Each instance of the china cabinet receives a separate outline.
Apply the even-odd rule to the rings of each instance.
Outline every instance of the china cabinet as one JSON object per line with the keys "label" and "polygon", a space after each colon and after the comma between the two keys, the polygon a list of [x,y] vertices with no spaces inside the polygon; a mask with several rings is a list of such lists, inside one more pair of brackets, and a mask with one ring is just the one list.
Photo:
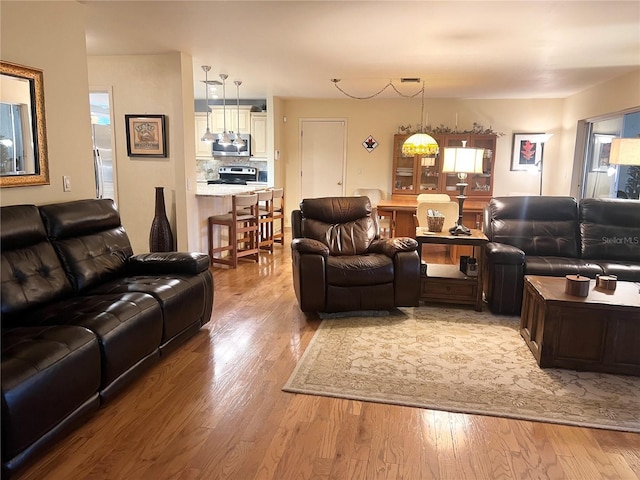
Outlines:
{"label": "china cabinet", "polygon": [[457,184],[459,180],[455,173],[442,173],[442,148],[447,147],[462,147],[463,141],[467,141],[467,147],[484,148],[483,173],[479,174],[469,174],[467,178],[468,186],[465,191],[465,196],[490,199],[493,191],[493,172],[495,159],[496,135],[460,134],[432,135],[440,147],[440,153],[430,156],[407,156],[402,153],[402,144],[409,135],[405,134],[396,134],[394,138],[394,151],[392,181],[392,195],[416,195],[426,193],[446,193],[454,197],[458,194]]}

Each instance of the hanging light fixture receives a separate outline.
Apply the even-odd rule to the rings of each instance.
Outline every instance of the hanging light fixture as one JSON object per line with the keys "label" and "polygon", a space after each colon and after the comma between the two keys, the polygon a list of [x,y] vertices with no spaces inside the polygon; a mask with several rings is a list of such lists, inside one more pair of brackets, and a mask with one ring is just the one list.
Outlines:
{"label": "hanging light fixture", "polygon": [[228,77],[228,74],[219,74],[220,78],[222,79],[223,93],[223,132],[220,137],[218,141],[219,144],[224,146],[231,145],[232,142],[228,133],[226,129],[226,93],[225,82]]}
{"label": "hanging light fixture", "polygon": [[215,141],[216,137],[211,133],[210,129],[209,118],[210,112],[209,101],[208,103],[209,98],[208,93],[209,95],[208,73],[212,67],[204,65],[201,68],[204,70],[205,74],[206,101],[207,115],[207,120],[206,131],[201,138],[201,141],[207,142],[211,142]]}
{"label": "hanging light fixture", "polygon": [[239,99],[239,87],[243,82],[239,80],[235,80],[234,83],[237,88],[237,122],[238,126],[233,144],[238,150],[238,151],[245,147],[245,142],[240,136],[240,113],[239,104],[240,106]]}
{"label": "hanging light fixture", "polygon": [[420,155],[435,155],[439,152],[439,147],[435,139],[431,136],[425,133],[424,110],[425,83],[423,81],[421,101],[421,113],[420,122],[421,126],[419,131],[406,139],[402,146],[402,153],[409,156]]}

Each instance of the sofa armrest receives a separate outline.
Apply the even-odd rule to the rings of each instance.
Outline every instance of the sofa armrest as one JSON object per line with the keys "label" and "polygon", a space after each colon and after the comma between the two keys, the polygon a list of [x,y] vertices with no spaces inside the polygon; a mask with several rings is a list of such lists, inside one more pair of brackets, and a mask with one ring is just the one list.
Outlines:
{"label": "sofa armrest", "polygon": [[194,275],[207,270],[210,265],[210,260],[208,255],[204,253],[190,252],[157,252],[153,253],[146,253],[131,256],[128,260],[128,273],[132,275],[150,275],[173,274],[190,274]]}
{"label": "sofa armrest", "polygon": [[506,244],[494,242],[486,243],[485,252],[487,259],[490,264],[524,265],[525,261],[525,255],[524,251],[514,246]]}
{"label": "sofa armrest", "polygon": [[394,284],[395,306],[419,306],[419,301],[421,284],[420,279],[420,258],[415,250],[413,251],[400,251],[393,257],[394,267]]}
{"label": "sofa armrest", "polygon": [[519,314],[521,309],[525,258],[524,252],[520,249],[511,245],[494,242],[488,242],[485,248],[485,260],[483,264],[483,286],[485,298],[491,311],[500,314]]}
{"label": "sofa armrest", "polygon": [[417,251],[418,245],[417,241],[415,239],[408,237],[397,237],[395,238],[387,238],[374,240],[370,245],[368,249],[368,253],[376,253],[383,254],[391,258],[393,258],[398,252],[408,252]]}
{"label": "sofa armrest", "polygon": [[315,254],[320,255],[326,258],[328,257],[330,252],[328,247],[320,241],[313,239],[307,238],[301,237],[303,238],[294,238],[291,244],[292,252],[296,252],[299,254]]}

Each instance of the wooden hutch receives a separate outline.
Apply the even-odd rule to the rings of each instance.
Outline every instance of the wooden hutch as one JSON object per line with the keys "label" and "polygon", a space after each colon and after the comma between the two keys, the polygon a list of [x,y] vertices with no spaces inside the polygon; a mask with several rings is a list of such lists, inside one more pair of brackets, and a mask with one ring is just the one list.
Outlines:
{"label": "wooden hutch", "polygon": [[493,177],[497,135],[493,134],[458,133],[448,133],[446,134],[430,134],[437,142],[440,148],[440,153],[432,156],[415,155],[407,156],[402,154],[402,145],[410,134],[394,134],[394,148],[391,199],[380,203],[379,210],[393,218],[393,231],[395,236],[415,236],[414,215],[416,208],[416,198],[418,194],[447,193],[455,202],[459,191],[456,184],[460,181],[455,173],[442,173],[442,149],[446,147],[462,147],[465,140],[467,147],[484,148],[483,174],[469,174],[467,178],[468,185],[465,190],[466,199],[464,205],[463,221],[469,228],[481,228],[483,206],[491,199],[493,192]]}

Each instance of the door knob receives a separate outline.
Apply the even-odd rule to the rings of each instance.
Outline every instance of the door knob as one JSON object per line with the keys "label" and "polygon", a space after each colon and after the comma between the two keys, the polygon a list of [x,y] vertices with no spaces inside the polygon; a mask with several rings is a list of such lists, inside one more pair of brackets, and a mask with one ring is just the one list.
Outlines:
{"label": "door knob", "polygon": [[340,181],[336,184],[338,185],[342,185],[342,182]]}

